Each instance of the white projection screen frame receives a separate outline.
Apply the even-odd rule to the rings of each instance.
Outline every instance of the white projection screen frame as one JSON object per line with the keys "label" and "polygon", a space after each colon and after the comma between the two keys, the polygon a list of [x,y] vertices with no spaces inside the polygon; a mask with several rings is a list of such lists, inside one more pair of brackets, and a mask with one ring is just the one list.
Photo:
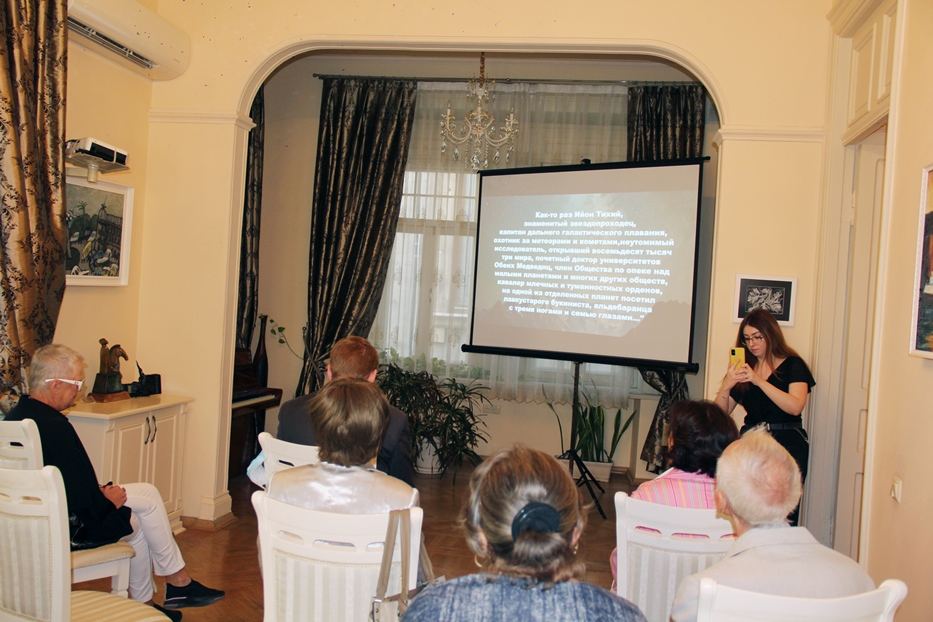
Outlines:
{"label": "white projection screen frame", "polygon": [[703,158],[647,163],[621,163],[481,171],[470,342],[461,348],[469,352],[697,371],[692,352],[701,185]]}

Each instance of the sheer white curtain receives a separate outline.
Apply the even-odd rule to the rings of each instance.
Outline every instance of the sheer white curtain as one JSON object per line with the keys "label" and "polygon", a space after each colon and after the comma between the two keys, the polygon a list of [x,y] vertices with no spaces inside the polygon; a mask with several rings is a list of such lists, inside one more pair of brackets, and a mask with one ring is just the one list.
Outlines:
{"label": "sheer white curtain", "polygon": [[[467,108],[464,83],[420,83],[397,235],[382,302],[369,337],[386,358],[411,369],[426,369],[441,377],[477,378],[492,388],[497,397],[522,401],[570,401],[572,386],[572,365],[568,362],[461,353],[459,346],[469,340],[478,180],[465,161],[455,161],[440,152],[439,122],[448,102],[461,111]],[[619,85],[563,85],[522,83],[495,85],[492,109],[497,120],[502,120],[511,108],[520,121],[518,140],[509,162],[490,163],[490,168],[574,164],[587,157],[594,163],[625,160],[626,149],[626,87]],[[630,390],[641,386],[636,374],[627,368],[588,364],[581,369],[581,382],[588,395],[598,391],[601,404],[620,404]]]}

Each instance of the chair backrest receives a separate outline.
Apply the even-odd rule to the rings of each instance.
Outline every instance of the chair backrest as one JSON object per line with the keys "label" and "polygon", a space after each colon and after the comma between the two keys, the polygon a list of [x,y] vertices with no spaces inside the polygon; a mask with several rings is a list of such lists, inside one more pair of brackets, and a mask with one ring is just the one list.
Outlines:
{"label": "chair backrest", "polygon": [[19,421],[0,421],[0,468],[19,469],[39,469],[43,466],[41,442],[35,422],[29,418]]}
{"label": "chair backrest", "polygon": [[48,466],[29,470],[0,468],[0,534],[4,535],[0,550],[0,618],[7,620],[68,620],[70,616],[70,555],[65,492],[61,475],[56,467]]}
{"label": "chair backrest", "polygon": [[625,492],[615,494],[617,547],[617,569],[616,592],[639,606],[649,621],[668,620],[672,603],[680,581],[687,576],[700,571],[722,558],[733,544],[732,528],[728,521],[717,517],[715,510],[680,508],[630,498]]}
{"label": "chair backrest", "polygon": [[895,612],[908,593],[904,582],[894,579],[885,580],[877,589],[853,596],[837,598],[800,598],[757,593],[721,585],[709,577],[701,579],[697,622],[784,622],[791,619],[797,622],[889,622],[894,620]]}
{"label": "chair backrest", "polygon": [[[256,491],[251,498],[258,520],[263,574],[264,622],[321,621],[359,621],[368,619],[372,599],[375,595],[388,523],[389,514],[352,515],[318,511],[297,507],[269,498],[264,491]],[[411,508],[408,590],[416,587],[420,536],[423,517],[421,508]],[[397,594],[400,590],[400,539],[397,538],[387,594]]]}
{"label": "chair backrest", "polygon": [[277,472],[285,469],[308,464],[315,464],[319,462],[318,447],[287,442],[276,438],[267,432],[263,432],[258,435],[259,442],[265,455],[265,471],[269,482],[273,475]]}

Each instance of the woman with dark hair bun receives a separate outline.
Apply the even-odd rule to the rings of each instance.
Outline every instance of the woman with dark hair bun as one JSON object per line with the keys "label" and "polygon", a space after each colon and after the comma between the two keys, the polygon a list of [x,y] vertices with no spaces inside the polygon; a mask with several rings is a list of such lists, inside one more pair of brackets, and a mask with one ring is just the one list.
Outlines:
{"label": "woman with dark hair bun", "polygon": [[443,620],[447,622],[488,622],[522,620],[549,622],[577,622],[611,620],[626,622],[644,622],[644,615],[629,602],[596,586],[578,581],[584,570],[576,557],[579,539],[586,523],[586,517],[576,485],[563,465],[546,453],[520,446],[493,455],[476,468],[470,480],[470,494],[463,518],[469,544],[483,572],[458,578],[429,587],[413,601],[402,619],[408,622]]}
{"label": "woman with dark hair bun", "polygon": [[[725,448],[739,436],[735,423],[715,402],[705,401],[681,401],[673,404],[670,411],[669,435],[667,440],[669,469],[654,479],[643,483],[632,493],[631,498],[677,507],[708,509],[716,509],[714,494],[716,462]],[[610,554],[610,563],[614,582],[617,570],[616,550]]]}

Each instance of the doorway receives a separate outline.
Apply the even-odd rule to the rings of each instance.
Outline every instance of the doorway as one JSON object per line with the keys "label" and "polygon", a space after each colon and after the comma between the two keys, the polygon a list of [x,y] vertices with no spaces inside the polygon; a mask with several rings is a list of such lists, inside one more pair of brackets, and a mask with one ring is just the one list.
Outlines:
{"label": "doorway", "polygon": [[851,191],[851,199],[845,315],[845,352],[844,356],[838,479],[833,545],[835,549],[857,559],[859,544],[870,378],[870,364],[873,339],[873,313],[876,287],[884,171],[886,128],[882,127],[863,140],[846,148],[845,187]]}

